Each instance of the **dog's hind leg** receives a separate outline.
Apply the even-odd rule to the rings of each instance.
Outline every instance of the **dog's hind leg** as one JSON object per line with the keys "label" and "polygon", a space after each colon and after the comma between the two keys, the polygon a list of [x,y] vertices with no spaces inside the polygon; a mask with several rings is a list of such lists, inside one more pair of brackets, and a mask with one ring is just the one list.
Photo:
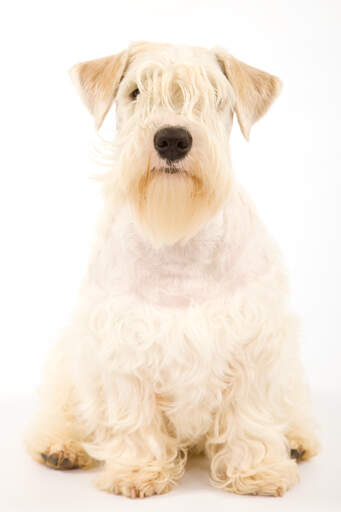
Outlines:
{"label": "dog's hind leg", "polygon": [[316,435],[316,425],[312,417],[311,410],[311,401],[310,392],[306,383],[303,369],[298,358],[296,361],[296,379],[294,392],[290,397],[291,404],[289,417],[290,418],[286,435],[290,451],[291,458],[299,462],[308,460],[316,455],[320,449],[320,444]]}
{"label": "dog's hind leg", "polygon": [[305,427],[303,423],[299,424],[293,425],[291,430],[286,433],[286,437],[288,441],[290,450],[290,454],[292,459],[296,459],[297,462],[306,461],[313,457],[317,455],[320,449],[320,444],[313,430],[308,427],[310,426]]}
{"label": "dog's hind leg", "polygon": [[28,451],[35,460],[54,469],[64,469],[83,468],[91,466],[93,461],[82,447],[81,442],[85,440],[81,425],[77,418],[75,393],[72,380],[71,363],[67,348],[72,340],[63,337],[50,352],[39,392],[37,412],[25,436],[25,441]]}

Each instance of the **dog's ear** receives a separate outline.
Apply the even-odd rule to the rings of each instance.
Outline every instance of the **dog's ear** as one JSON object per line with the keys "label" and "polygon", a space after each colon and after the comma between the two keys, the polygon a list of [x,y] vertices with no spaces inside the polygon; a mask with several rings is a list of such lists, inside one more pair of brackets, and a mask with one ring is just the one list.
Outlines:
{"label": "dog's ear", "polygon": [[127,64],[128,52],[125,51],[115,55],[76,64],[70,70],[70,76],[80,95],[84,103],[94,117],[96,128],[99,129],[112,103],[117,92],[120,81]]}
{"label": "dog's ear", "polygon": [[233,88],[235,95],[235,102],[234,109],[243,135],[248,141],[251,128],[254,123],[263,116],[281,91],[282,83],[280,79],[272,75],[248,65],[238,60],[223,50],[216,50],[215,53],[218,61],[223,71]]}

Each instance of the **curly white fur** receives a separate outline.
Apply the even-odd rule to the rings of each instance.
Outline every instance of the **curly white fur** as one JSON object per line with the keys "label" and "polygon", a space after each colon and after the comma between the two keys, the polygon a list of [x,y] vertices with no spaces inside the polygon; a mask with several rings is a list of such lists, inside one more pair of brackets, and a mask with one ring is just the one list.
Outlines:
{"label": "curly white fur", "polygon": [[[246,137],[252,124],[265,112],[281,88],[278,79],[238,61],[223,51],[140,43],[118,55],[78,65],[71,72],[78,88],[99,127],[113,99],[116,98],[118,127],[111,168],[103,178],[105,205],[87,275],[82,285],[78,307],[63,336],[51,354],[42,385],[40,407],[26,443],[35,459],[56,468],[85,467],[99,460],[105,463],[96,483],[100,488],[129,496],[147,496],[168,491],[183,474],[188,451],[205,452],[211,461],[211,480],[214,485],[241,494],[280,495],[298,481],[297,463],[289,456],[306,459],[316,454],[318,447],[310,411],[309,395],[301,366],[297,320],[288,307],[286,278],[279,254],[246,195],[232,175],[228,143],[234,111]],[[155,130],[165,125],[180,125],[190,130],[194,143],[189,156],[175,165],[179,172],[166,175],[152,143]],[[138,87],[140,95],[133,101],[129,93]]]}

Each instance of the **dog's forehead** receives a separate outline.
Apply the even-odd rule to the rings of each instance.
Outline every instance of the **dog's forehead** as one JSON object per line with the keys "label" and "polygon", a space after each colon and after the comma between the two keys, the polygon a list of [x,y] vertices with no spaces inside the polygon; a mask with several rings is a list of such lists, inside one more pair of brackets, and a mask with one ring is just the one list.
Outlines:
{"label": "dog's forehead", "polygon": [[177,45],[150,43],[138,43],[131,46],[130,53],[131,57],[130,68],[133,69],[143,65],[152,67],[156,65],[165,68],[179,65],[183,66],[200,67],[209,67],[213,71],[219,72],[220,68],[214,53],[206,48],[186,45]]}

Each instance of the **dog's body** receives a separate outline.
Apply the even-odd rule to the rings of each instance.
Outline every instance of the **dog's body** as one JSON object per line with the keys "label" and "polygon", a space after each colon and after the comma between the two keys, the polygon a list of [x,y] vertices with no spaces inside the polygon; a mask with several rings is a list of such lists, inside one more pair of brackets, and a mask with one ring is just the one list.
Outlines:
{"label": "dog's body", "polygon": [[168,491],[183,473],[188,451],[205,452],[211,460],[211,481],[216,485],[241,494],[280,495],[298,480],[296,459],[307,459],[316,454],[318,446],[313,430],[308,393],[300,363],[297,322],[288,307],[286,278],[277,250],[245,194],[232,175],[228,147],[233,109],[246,137],[253,122],[264,113],[278,92],[279,80],[237,61],[225,53],[142,43],[117,56],[76,66],[72,74],[99,127],[114,97],[118,106],[118,136],[114,167],[104,178],[105,206],[88,272],[82,287],[77,312],[51,356],[41,394],[41,406],[27,443],[34,458],[56,468],[85,467],[98,460],[106,463],[97,481],[100,488],[129,496],[145,496]]}

